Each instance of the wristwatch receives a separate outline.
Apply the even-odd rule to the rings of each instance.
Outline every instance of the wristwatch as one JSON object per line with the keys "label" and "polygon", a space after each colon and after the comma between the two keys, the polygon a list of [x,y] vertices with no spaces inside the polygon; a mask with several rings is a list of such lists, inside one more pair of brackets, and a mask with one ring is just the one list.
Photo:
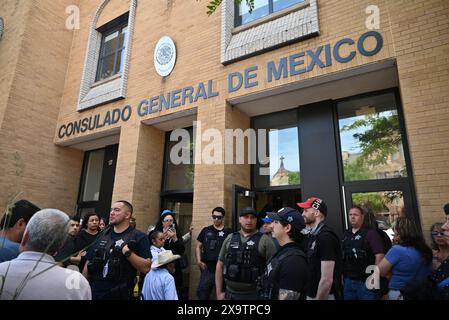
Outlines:
{"label": "wristwatch", "polygon": [[123,256],[127,258],[131,256],[132,252],[133,251],[129,249],[130,250],[126,251],[123,255],[125,255]]}

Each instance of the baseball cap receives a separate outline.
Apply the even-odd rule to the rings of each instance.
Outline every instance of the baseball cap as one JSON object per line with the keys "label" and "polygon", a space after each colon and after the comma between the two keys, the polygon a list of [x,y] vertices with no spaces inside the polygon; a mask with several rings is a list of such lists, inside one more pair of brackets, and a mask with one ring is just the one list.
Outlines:
{"label": "baseball cap", "polygon": [[282,208],[276,212],[272,212],[267,214],[270,219],[281,221],[290,224],[298,230],[300,231],[305,228],[305,224],[304,219],[298,210],[289,207],[285,207],[283,208]]}
{"label": "baseball cap", "polygon": [[298,206],[304,209],[313,208],[318,210],[326,216],[327,214],[327,206],[323,200],[319,198],[315,197],[310,197],[312,198],[308,198],[305,202],[297,203]]}
{"label": "baseball cap", "polygon": [[174,218],[176,215],[176,213],[171,211],[172,210],[166,209],[159,215],[162,217],[168,214],[172,215]]}
{"label": "baseball cap", "polygon": [[268,216],[269,211],[268,213],[267,211],[267,215],[262,219],[261,220],[265,223],[269,223],[273,222],[273,219]]}
{"label": "baseball cap", "polygon": [[239,216],[245,216],[249,214],[251,214],[257,217],[257,213],[256,213],[255,209],[254,209],[250,207],[245,207],[247,208],[243,208],[240,212]]}

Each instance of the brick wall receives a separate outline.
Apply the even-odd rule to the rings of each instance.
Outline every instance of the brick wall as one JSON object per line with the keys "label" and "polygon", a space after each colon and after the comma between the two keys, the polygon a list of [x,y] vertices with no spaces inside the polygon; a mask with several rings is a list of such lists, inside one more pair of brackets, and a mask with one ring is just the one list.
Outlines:
{"label": "brick wall", "polygon": [[[1,9],[2,14],[6,12],[5,20],[10,26],[0,45],[2,53],[11,54],[10,58],[2,56],[0,64],[2,70],[1,101],[7,96],[7,103],[1,105],[3,119],[0,131],[0,160],[1,164],[0,193],[0,207],[4,208],[9,196],[17,192],[22,192],[18,198],[26,198],[42,207],[55,207],[65,211],[69,214],[73,214],[79,185],[83,153],[77,150],[55,146],[53,142],[72,41],[72,32],[65,28],[65,8],[74,2],[62,0],[51,2],[29,2],[25,6],[22,1],[7,1]],[[11,78],[8,85],[7,77]]]}
{"label": "brick wall", "polygon": [[[79,0],[81,15],[81,29],[70,32],[64,29],[65,6],[74,2],[59,0],[50,3],[7,1],[0,5],[1,12],[15,16],[13,24],[6,19],[7,32],[0,44],[0,66],[9,72],[0,74],[0,170],[0,206],[6,202],[5,190],[13,190],[16,169],[25,166],[20,182],[29,198],[44,206],[57,206],[69,211],[75,205],[83,152],[54,146],[53,142],[73,143],[79,138],[94,139],[101,133],[120,127],[120,143],[113,198],[131,199],[136,207],[138,226],[143,229],[157,217],[163,156],[164,132],[144,125],[140,121],[194,107],[198,108],[197,120],[201,121],[203,129],[249,128],[249,117],[229,105],[226,100],[293,84],[392,58],[396,60],[419,209],[423,230],[428,230],[430,224],[443,218],[441,206],[449,200],[449,43],[449,2],[442,0],[353,1],[337,0],[317,1],[320,36],[295,43],[225,66],[220,63],[221,43],[221,12],[206,16],[205,1],[138,1],[126,98],[81,112],[76,112],[91,17],[103,0]],[[331,66],[269,83],[264,76],[268,62],[329,43],[333,45],[344,37],[356,39],[366,31],[367,5],[378,5],[380,9],[380,31],[385,42],[382,50],[374,56],[366,57],[359,54],[351,61],[345,64],[334,62]],[[250,186],[250,166],[195,165],[193,214],[194,240],[203,226],[210,224],[210,209],[223,205],[230,214],[231,184]],[[214,90],[220,92],[220,96],[139,118],[136,109],[141,100],[188,86],[194,86],[208,80],[213,80]],[[56,129],[62,124],[109,111],[127,104],[133,107],[133,116],[129,121],[62,139],[56,137]],[[172,74],[162,79],[154,70],[153,57],[155,43],[164,35],[172,36],[177,48],[178,58]],[[259,86],[227,94],[227,74],[258,65]],[[103,23],[121,14],[129,1],[110,0],[99,19]],[[191,295],[193,298],[199,274],[195,265],[191,270]],[[341,55],[347,54],[349,49],[344,47]],[[310,59],[306,56],[303,64],[308,65]],[[33,121],[23,121],[25,114]],[[21,41],[11,40],[12,34]],[[4,56],[11,57],[6,63]]]}
{"label": "brick wall", "polygon": [[392,21],[391,32],[394,42],[400,81],[400,89],[411,155],[420,215],[423,229],[427,237],[432,223],[445,219],[442,209],[444,204],[449,202],[449,50],[449,3],[443,0],[435,1],[398,1],[388,2],[388,8]]}

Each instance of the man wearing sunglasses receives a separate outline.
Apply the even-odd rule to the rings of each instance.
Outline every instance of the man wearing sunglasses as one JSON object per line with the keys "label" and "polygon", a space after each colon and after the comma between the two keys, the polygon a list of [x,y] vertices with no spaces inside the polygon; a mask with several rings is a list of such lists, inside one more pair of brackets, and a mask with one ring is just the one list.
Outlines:
{"label": "man wearing sunglasses", "polygon": [[215,286],[215,271],[219,253],[224,240],[231,232],[230,228],[225,227],[224,222],[225,210],[221,207],[217,207],[212,210],[212,216],[213,224],[202,229],[197,239],[196,252],[196,258],[198,262],[198,265],[201,271],[201,276],[197,292],[198,300],[209,300],[211,293]]}

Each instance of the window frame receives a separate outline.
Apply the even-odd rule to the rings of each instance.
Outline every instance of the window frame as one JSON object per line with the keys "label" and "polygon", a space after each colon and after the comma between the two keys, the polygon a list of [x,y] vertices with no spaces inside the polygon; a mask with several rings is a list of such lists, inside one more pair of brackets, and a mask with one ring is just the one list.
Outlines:
{"label": "window frame", "polygon": [[[401,190],[409,194],[404,199],[404,206],[411,211],[406,212],[408,218],[414,219],[419,229],[421,226],[421,221],[418,208],[415,182],[415,178],[413,172],[409,144],[406,132],[407,132],[403,107],[398,86],[386,89],[364,93],[334,100],[333,102],[334,108],[334,136],[336,141],[338,173],[341,187],[343,191],[342,198],[345,202],[344,207],[342,211],[344,214],[343,218],[346,225],[348,224],[348,218],[346,210],[350,208],[349,195],[353,193],[358,193],[397,190]],[[342,149],[340,137],[340,130],[338,114],[338,103],[343,101],[352,100],[385,94],[386,93],[394,93],[403,150],[403,155],[406,167],[407,177],[395,177],[389,178],[349,181],[345,181],[344,176],[342,155]]]}
{"label": "window frame", "polygon": [[[259,158],[256,159],[257,164],[251,164],[251,169],[250,180],[251,190],[258,192],[282,191],[285,190],[301,190],[301,179],[299,184],[286,185],[272,186],[269,185],[265,186],[256,186],[257,178],[257,171],[260,166],[259,162],[258,164]],[[296,118],[295,125],[297,129],[297,140],[299,156],[298,159],[299,163],[300,175],[301,178],[301,167],[300,157],[301,149],[300,138],[299,115],[299,106],[294,108],[255,116],[250,119],[250,127],[255,130],[259,129],[261,128],[255,128],[255,124],[258,119],[266,117],[278,115],[281,113],[285,113],[292,112],[296,113]],[[256,134],[256,154],[258,154],[258,134]],[[270,157],[269,148],[267,148],[267,153]]]}
{"label": "window frame", "polygon": [[[391,88],[378,91],[369,92],[334,100],[334,114],[335,120],[334,124],[335,130],[335,136],[337,143],[337,151],[340,170],[339,171],[339,177],[342,185],[347,186],[353,186],[359,184],[367,184],[367,182],[380,183],[385,182],[392,179],[406,181],[404,180],[411,178],[413,181],[412,174],[411,163],[406,132],[404,116],[400,96],[397,88]],[[340,127],[338,109],[338,103],[351,100],[356,100],[369,97],[374,97],[380,95],[387,94],[391,92],[394,96],[401,137],[402,152],[404,153],[404,164],[405,162],[407,176],[403,177],[379,178],[360,180],[345,180],[344,175],[344,166],[342,156],[342,149],[340,133]]]}
{"label": "window frame", "polygon": [[239,13],[240,5],[246,5],[246,1],[242,0],[240,4],[236,3],[235,1],[234,8],[234,13],[235,11],[234,18],[234,28],[240,27],[250,23],[253,23],[259,20],[267,17],[277,12],[279,12],[293,6],[298,5],[305,2],[307,0],[299,0],[295,3],[290,6],[277,11],[274,11],[274,0],[267,0],[268,2],[268,15],[263,17],[258,18],[247,22],[245,23],[242,22],[242,19]]}
{"label": "window frame", "polygon": [[[120,37],[123,29],[127,28],[125,35],[125,37],[129,37],[129,33],[128,22],[129,12],[128,12],[117,18],[96,30],[101,33],[101,44],[98,57],[97,67],[95,79],[95,82],[98,82],[106,80],[122,72],[122,66],[124,66],[124,62],[122,58],[120,61],[120,65],[117,71],[117,62],[119,54],[126,50],[126,40],[125,38],[122,45],[120,48]],[[113,71],[111,75],[105,78],[100,78],[100,72],[102,68],[102,62],[106,59],[112,55],[114,55],[114,62]],[[117,42],[116,46],[113,51],[114,52],[104,55],[105,47],[105,39],[112,34],[118,31]]]}

